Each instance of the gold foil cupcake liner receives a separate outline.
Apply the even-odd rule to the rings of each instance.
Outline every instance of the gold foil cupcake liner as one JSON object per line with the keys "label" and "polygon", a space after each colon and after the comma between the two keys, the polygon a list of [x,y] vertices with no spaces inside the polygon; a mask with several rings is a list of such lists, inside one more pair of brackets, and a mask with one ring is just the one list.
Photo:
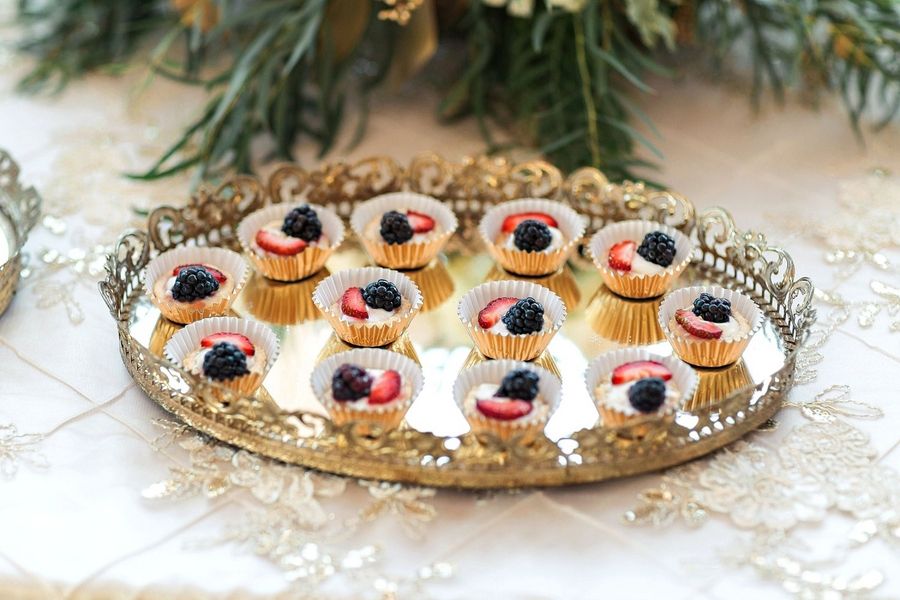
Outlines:
{"label": "gold foil cupcake liner", "polygon": [[[541,276],[551,274],[561,269],[582,238],[586,227],[586,220],[571,208],[562,202],[533,198],[527,198],[502,203],[487,211],[479,224],[478,230],[491,256],[507,271],[524,276]],[[527,252],[516,249],[505,248],[494,243],[501,231],[503,221],[507,216],[529,212],[540,212],[552,216],[557,222],[565,241],[561,247],[551,252]]]}
{"label": "gold foil cupcake liner", "polygon": [[[762,313],[754,301],[744,294],[717,286],[694,286],[674,291],[664,298],[659,310],[658,317],[659,323],[674,351],[682,360],[692,365],[703,367],[720,367],[734,363],[741,357],[752,337],[762,327]],[[730,300],[733,312],[742,315],[747,321],[749,325],[748,331],[742,336],[730,341],[719,339],[703,339],[691,336],[685,332],[670,330],[669,324],[677,309],[690,307],[695,299],[703,292],[709,293],[716,297]]]}
{"label": "gold foil cupcake liner", "polygon": [[545,287],[558,295],[569,310],[573,310],[579,303],[582,296],[570,267],[564,265],[562,269],[549,275],[534,277],[519,276],[504,269],[498,265],[494,265],[484,280],[489,281],[512,280],[528,281]]}
{"label": "gold foil cupcake liner", "polygon": [[280,349],[278,339],[269,327],[257,321],[233,317],[213,317],[194,322],[174,334],[164,347],[164,354],[167,360],[183,368],[183,360],[189,353],[200,349],[202,339],[212,334],[220,332],[237,333],[245,336],[258,348],[262,348],[266,355],[266,363],[261,372],[252,372],[240,377],[222,381],[216,381],[203,377],[202,373],[195,369],[191,374],[205,380],[247,395],[253,394],[259,387],[278,357]]}
{"label": "gold foil cupcake liner", "polygon": [[322,224],[322,230],[329,243],[328,247],[308,246],[300,253],[290,256],[279,256],[258,252],[254,246],[256,233],[264,226],[273,221],[282,220],[294,208],[303,204],[287,205],[275,204],[257,210],[243,219],[237,228],[237,234],[245,254],[257,270],[269,279],[285,282],[300,281],[320,271],[325,265],[328,259],[343,242],[345,235],[345,228],[339,216],[329,209],[320,205],[308,204],[317,214]]}
{"label": "gold foil cupcake liner", "polygon": [[184,326],[171,321],[161,316],[157,321],[152,332],[148,349],[154,354],[158,356],[164,356],[164,350],[167,343],[177,332],[181,330]]}
{"label": "gold foil cupcake liner", "polygon": [[[176,323],[187,324],[205,318],[227,315],[232,305],[249,278],[251,272],[249,266],[238,253],[222,248],[185,246],[167,251],[154,258],[146,267],[144,273],[145,292],[164,317]],[[176,267],[188,264],[201,264],[216,268],[232,278],[234,284],[230,293],[220,295],[194,302],[186,303],[157,298],[154,290],[156,282],[163,276],[169,276]]]}
{"label": "gold foil cupcake liner", "polygon": [[[565,305],[557,295],[544,287],[531,282],[511,280],[487,282],[475,287],[461,298],[458,307],[458,315],[472,341],[483,355],[493,359],[533,360],[542,354],[565,321],[567,313]],[[550,324],[541,331],[529,334],[494,333],[481,328],[478,323],[478,313],[494,299],[502,297],[524,298],[531,296],[544,306],[544,320]]]}
{"label": "gold foil cupcake liner", "polygon": [[[587,251],[607,287],[614,292],[627,298],[637,299],[652,298],[663,295],[689,264],[693,253],[693,245],[689,238],[673,227],[651,221],[629,220],[608,225],[594,234],[588,244]],[[623,273],[610,268],[607,263],[608,249],[616,243],[627,240],[635,241],[639,245],[646,234],[659,231],[672,237],[676,245],[676,253],[672,264],[657,274],[637,274]]]}
{"label": "gold foil cupcake liner", "polygon": [[[320,282],[313,292],[313,301],[332,327],[339,338],[348,344],[365,347],[380,347],[392,343],[402,335],[421,308],[423,300],[421,293],[413,281],[403,274],[389,269],[374,267],[348,269],[331,275]],[[403,298],[409,302],[409,307],[406,311],[387,320],[378,322],[353,322],[344,320],[340,312],[333,309],[334,304],[339,301],[344,292],[351,287],[363,287],[379,279],[385,279],[395,285]]]}
{"label": "gold foil cupcake liner", "polygon": [[[540,367],[548,371],[557,377],[561,379],[562,375],[555,360],[549,352],[544,352],[536,358],[528,362],[533,365]],[[465,360],[462,368],[467,369],[478,364],[489,361],[494,360],[482,354],[477,348],[473,348],[467,356]]]}
{"label": "gold foil cupcake liner", "polygon": [[254,274],[245,289],[243,299],[246,303],[248,311],[255,317],[269,323],[281,325],[292,325],[321,318],[321,314],[312,299],[312,294],[316,286],[330,274],[326,268],[299,282],[284,282],[271,280],[259,274]]}
{"label": "gold foil cupcake liner", "polygon": [[[382,348],[385,350],[397,353],[407,357],[417,364],[421,365],[421,361],[407,333],[403,333],[398,339]],[[356,349],[339,338],[336,333],[332,333],[319,353],[316,359],[316,364],[336,354]]]}
{"label": "gold foil cupcake liner", "polygon": [[[473,432],[488,432],[504,440],[509,440],[515,437],[524,443],[543,432],[544,427],[558,406],[561,392],[561,380],[549,371],[530,363],[506,359],[486,361],[462,370],[454,384],[453,390],[454,400],[468,421]],[[537,407],[525,418],[507,421],[488,418],[480,413],[472,406],[466,406],[467,396],[472,389],[483,383],[491,383],[499,385],[507,373],[517,369],[526,369],[537,373],[539,377],[539,397],[543,402],[542,407]]]}
{"label": "gold foil cupcake liner", "polygon": [[403,272],[417,285],[421,292],[423,297],[422,313],[428,312],[442,305],[452,294],[455,288],[453,280],[442,258],[438,257],[424,267],[417,270],[411,270]]}
{"label": "gold foil cupcake liner", "polygon": [[592,328],[602,338],[620,343],[634,345],[650,345],[661,341],[666,338],[658,322],[658,311],[663,298],[644,300],[632,300],[620,297],[612,292],[605,286],[600,286],[585,310],[586,317]]}
{"label": "gold foil cupcake liner", "polygon": [[696,392],[692,398],[685,402],[683,408],[690,411],[698,410],[712,407],[727,398],[733,393],[737,391],[753,385],[751,376],[743,359],[739,359],[735,364],[726,367],[715,369],[697,369],[699,380]]}
{"label": "gold foil cupcake liner", "polygon": [[[421,392],[424,385],[424,376],[420,366],[408,357],[385,349],[358,348],[332,355],[317,365],[312,374],[310,380],[313,392],[331,416],[333,423],[340,425],[352,422],[363,422],[376,425],[384,429],[396,428],[402,421],[409,408]],[[396,370],[401,374],[402,380],[410,383],[410,395],[407,399],[382,405],[367,405],[364,409],[356,408],[352,404],[335,401],[331,395],[331,383],[334,372],[339,366],[346,363],[357,365],[367,369]]]}
{"label": "gold foil cupcake liner", "polygon": [[[351,227],[373,261],[380,266],[397,269],[415,269],[423,267],[433,260],[456,231],[458,223],[455,213],[448,207],[436,199],[426,195],[409,192],[396,192],[375,197],[356,206],[350,218]],[[426,214],[432,217],[440,228],[441,233],[430,235],[423,241],[412,241],[401,244],[389,244],[380,239],[373,239],[368,235],[366,230],[375,219],[390,210],[412,210]]]}

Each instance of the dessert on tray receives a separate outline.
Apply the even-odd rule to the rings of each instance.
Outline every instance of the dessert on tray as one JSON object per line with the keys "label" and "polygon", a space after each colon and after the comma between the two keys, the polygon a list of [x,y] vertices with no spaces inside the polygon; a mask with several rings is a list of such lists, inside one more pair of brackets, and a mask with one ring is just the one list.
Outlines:
{"label": "dessert on tray", "polygon": [[657,297],[663,294],[688,265],[693,251],[693,246],[689,238],[674,228],[653,221],[632,220],[619,222],[608,225],[593,235],[587,249],[595,265],[599,270],[606,286],[619,295],[637,299]]}
{"label": "dessert on tray", "polygon": [[144,283],[147,295],[165,317],[173,322],[186,324],[202,318],[227,314],[231,306],[250,275],[250,268],[239,254],[222,248],[181,247],[160,254],[147,265],[144,274]]}
{"label": "dessert on tray", "polygon": [[291,206],[277,204],[265,207],[248,215],[238,226],[238,237],[247,256],[257,269],[267,278],[279,281],[296,281],[306,278],[320,270],[331,255],[341,244],[344,238],[344,227],[340,218],[328,208],[311,204],[303,204]]}

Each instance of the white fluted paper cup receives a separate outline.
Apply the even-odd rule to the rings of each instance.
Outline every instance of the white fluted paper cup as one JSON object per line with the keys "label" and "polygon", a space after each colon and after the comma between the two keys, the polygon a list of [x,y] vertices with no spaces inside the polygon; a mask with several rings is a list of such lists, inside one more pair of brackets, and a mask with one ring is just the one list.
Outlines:
{"label": "white fluted paper cup", "polygon": [[[351,227],[364,246],[369,255],[375,263],[384,267],[399,269],[415,269],[428,264],[441,250],[457,229],[458,221],[454,212],[445,204],[430,196],[411,192],[395,192],[374,197],[357,205],[351,214],[350,221]],[[410,210],[428,215],[435,220],[438,231],[425,234],[421,240],[414,239],[402,244],[387,244],[381,237],[379,232],[381,215],[392,210],[403,212]],[[373,230],[372,222],[379,224]]]}
{"label": "white fluted paper cup", "polygon": [[[372,422],[386,429],[398,426],[407,411],[424,386],[424,377],[421,367],[414,361],[406,356],[389,350],[373,348],[359,348],[332,355],[317,365],[311,376],[311,385],[314,393],[329,413],[336,424],[358,421]],[[334,401],[331,391],[332,378],[334,373],[341,364],[352,364],[366,369],[395,370],[401,374],[401,386],[406,389],[406,397],[384,404],[362,404],[355,402]]]}
{"label": "white fluted paper cup", "polygon": [[[486,357],[498,359],[532,360],[536,358],[546,349],[554,335],[559,331],[566,319],[567,309],[560,297],[545,287],[526,281],[504,280],[484,283],[472,289],[461,298],[458,305],[458,316],[476,347]],[[482,328],[478,322],[478,313],[492,301],[502,297],[514,297],[520,299],[532,297],[544,307],[545,327],[539,332],[528,334],[513,334],[506,331],[494,332]]]}
{"label": "white fluted paper cup", "polygon": [[[561,395],[561,382],[559,378],[546,369],[527,362],[503,359],[482,362],[461,371],[454,384],[453,390],[454,400],[468,421],[474,432],[489,432],[505,440],[516,438],[526,441],[530,437],[543,431],[548,420],[558,407]],[[485,383],[500,385],[504,377],[510,372],[519,369],[525,369],[536,373],[539,378],[538,386],[539,392],[532,412],[521,418],[510,421],[504,421],[487,417],[478,411],[473,400],[469,396],[470,391]]]}
{"label": "white fluted paper cup", "polygon": [[343,242],[345,235],[345,227],[340,217],[329,208],[311,203],[307,205],[316,212],[322,225],[322,232],[328,241],[327,245],[310,245],[297,255],[281,256],[263,251],[255,244],[256,233],[267,224],[273,221],[283,221],[290,211],[305,204],[291,204],[293,205],[277,204],[261,208],[245,217],[238,226],[237,235],[244,251],[257,270],[266,277],[278,281],[297,281],[308,277],[321,270],[330,256]]}
{"label": "white fluted paper cup", "polygon": [[[249,374],[229,380],[215,382],[245,394],[251,394],[259,387],[279,355],[280,347],[278,340],[274,333],[268,326],[255,320],[232,317],[211,317],[194,322],[177,332],[164,346],[164,355],[170,362],[183,367],[183,361],[191,352],[201,349],[201,342],[205,337],[217,333],[235,333],[247,337],[255,347],[257,352],[261,349],[265,354],[265,363],[257,368],[252,368]],[[196,376],[203,377],[201,365],[197,365],[189,371]]]}
{"label": "white fluted paper cup", "polygon": [[[689,237],[672,227],[657,222],[641,220],[629,220],[610,224],[596,232],[592,237],[588,246],[588,252],[608,288],[621,296],[639,299],[657,297],[666,292],[673,282],[687,267],[692,257],[694,246]],[[639,246],[647,234],[654,232],[661,232],[670,236],[675,242],[675,256],[670,266],[655,274],[643,274],[618,271],[608,266],[608,254],[611,247],[620,242],[629,240],[633,241]]]}
{"label": "white fluted paper cup", "polygon": [[[226,315],[248,279],[251,271],[249,266],[240,254],[224,248],[185,246],[167,251],[158,255],[145,267],[144,276],[145,293],[168,320],[184,325],[206,317]],[[166,281],[173,276],[173,271],[176,267],[191,264],[207,265],[220,271],[228,278],[212,296],[193,302],[184,303],[176,301],[155,284],[164,276]]]}
{"label": "white fluted paper cup", "polygon": [[[489,209],[479,222],[479,232],[491,256],[506,270],[519,275],[532,276],[546,275],[554,272],[561,268],[577,246],[584,234],[586,226],[586,219],[562,201],[533,198],[525,198],[502,203]],[[496,243],[504,221],[509,215],[536,212],[548,214],[555,219],[564,238],[562,246],[551,251],[528,252],[513,248],[508,248]]]}
{"label": "white fluted paper cup", "polygon": [[[673,416],[677,408],[688,403],[694,394],[698,379],[693,369],[676,357],[655,355],[644,348],[633,347],[614,350],[599,355],[590,362],[585,373],[586,386],[603,420],[603,424],[608,427],[618,427],[634,425]],[[657,411],[651,414],[644,414],[635,410],[624,411],[605,403],[603,398],[597,396],[597,388],[603,383],[608,383],[613,371],[621,365],[637,361],[654,361],[665,365],[672,373],[671,383],[679,392],[678,397],[673,397]]]}
{"label": "white fluted paper cup", "polygon": [[[762,311],[752,299],[742,293],[719,286],[694,286],[675,290],[665,297],[659,309],[659,323],[666,337],[679,357],[687,363],[702,367],[720,367],[736,362],[741,356],[753,335],[761,328],[763,320]],[[718,298],[725,298],[731,302],[732,314],[739,314],[748,324],[747,330],[740,335],[727,339],[703,339],[689,334],[673,321],[676,311],[683,308],[691,308],[694,300],[703,292]]]}
{"label": "white fluted paper cup", "polygon": [[[399,338],[422,307],[423,299],[421,292],[409,277],[397,271],[378,267],[366,267],[340,271],[331,275],[318,284],[313,293],[313,301],[341,340],[356,346],[375,347],[387,345]],[[346,321],[339,309],[334,307],[347,289],[353,287],[363,288],[380,279],[384,279],[394,284],[405,301],[393,316],[385,321],[363,322]]]}

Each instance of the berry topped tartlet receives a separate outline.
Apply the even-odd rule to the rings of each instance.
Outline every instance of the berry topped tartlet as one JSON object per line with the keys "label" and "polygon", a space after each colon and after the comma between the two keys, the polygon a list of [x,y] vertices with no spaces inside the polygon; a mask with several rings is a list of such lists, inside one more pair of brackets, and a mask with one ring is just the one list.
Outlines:
{"label": "berry topped tartlet", "polygon": [[323,361],[314,369],[311,380],[313,390],[336,424],[358,421],[378,424],[385,429],[398,426],[407,410],[422,388],[424,381],[421,369],[415,362],[399,353],[378,349],[355,349],[336,354]]}
{"label": "berry topped tartlet", "polygon": [[202,318],[227,314],[231,305],[250,275],[249,267],[239,254],[225,249],[213,248],[182,247],[161,254],[147,265],[144,276],[147,295],[167,319],[177,323],[186,324]]}
{"label": "berry topped tartlet", "polygon": [[693,248],[689,238],[674,228],[656,222],[634,220],[613,223],[596,232],[588,245],[588,251],[600,272],[607,287],[618,294],[630,298],[650,298],[659,296],[665,292],[674,280],[686,267],[690,260]]}
{"label": "berry topped tartlet", "polygon": [[674,358],[657,356],[639,348],[628,348],[608,352],[599,356],[590,363],[585,375],[588,390],[594,401],[605,427],[627,427],[674,417],[675,410],[693,395],[697,380],[696,375],[690,367]]}
{"label": "berry topped tartlet", "polygon": [[560,380],[548,371],[528,363],[506,360],[482,362],[462,372],[454,385],[454,398],[474,432],[490,432],[505,440],[517,436],[524,441],[541,432],[558,404],[561,386]]}
{"label": "berry topped tartlet", "polygon": [[342,270],[323,280],[313,292],[313,301],[332,326],[340,339],[352,345],[370,347],[387,345],[400,337],[422,305],[422,296],[416,285],[406,276],[398,272],[376,267]]}
{"label": "berry topped tartlet", "polygon": [[245,252],[256,268],[267,278],[279,281],[295,281],[303,279],[319,271],[336,248],[342,243],[344,236],[344,227],[340,218],[330,210],[322,206],[303,204],[294,206],[272,205],[253,212],[240,223],[237,233]]}
{"label": "berry topped tartlet", "polygon": [[257,389],[278,355],[278,340],[269,328],[259,322],[231,317],[216,317],[200,320],[186,327],[174,335],[165,346],[164,352],[167,359],[181,366],[191,373],[235,390],[249,394]]}
{"label": "berry topped tartlet", "polygon": [[753,300],[743,294],[716,286],[695,286],[674,291],[663,300],[659,312],[659,323],[677,355],[690,364],[705,367],[718,367],[733,363],[739,359],[753,335],[762,326],[762,313]]}
{"label": "berry topped tartlet", "polygon": [[585,220],[575,211],[561,202],[538,199],[522,199],[503,203],[492,208],[486,212],[479,225],[479,232],[493,258],[506,270],[519,275],[538,276],[553,273],[562,267],[584,234]]}
{"label": "berry topped tartlet", "polygon": [[458,222],[454,212],[440,201],[425,195],[407,192],[398,192],[375,197],[356,206],[350,218],[351,226],[375,263],[381,266],[398,269],[414,269],[424,266],[434,259],[456,230]]}
{"label": "berry topped tartlet", "polygon": [[566,318],[566,307],[560,298],[548,289],[530,282],[509,280],[488,282],[475,287],[462,297],[458,306],[458,316],[480,352],[490,358],[507,358],[519,360],[533,360],[543,352],[556,332],[560,329]]}

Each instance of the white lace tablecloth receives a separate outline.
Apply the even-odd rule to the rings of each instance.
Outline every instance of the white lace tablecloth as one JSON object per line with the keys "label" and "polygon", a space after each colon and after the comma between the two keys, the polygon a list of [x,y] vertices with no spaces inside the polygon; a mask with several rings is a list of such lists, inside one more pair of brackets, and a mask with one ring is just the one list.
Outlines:
{"label": "white lace tablecloth", "polygon": [[[0,598],[126,598],[283,597],[590,598],[752,599],[795,595],[799,598],[900,598],[900,450],[900,178],[872,170],[900,170],[900,128],[857,141],[838,106],[827,105],[817,114],[799,106],[767,107],[756,117],[743,93],[700,81],[662,82],[647,109],[659,127],[666,166],[657,177],[704,207],[720,204],[732,212],[741,227],[763,230],[793,253],[799,273],[814,278],[820,319],[790,401],[771,427],[712,457],[671,472],[570,489],[490,494],[457,493],[336,479],[278,465],[213,444],[179,428],[136,388],[120,362],[115,327],[97,291],[105,248],[138,212],[162,203],[184,203],[189,185],[184,177],[142,185],[119,176],[147,166],[200,102],[199,92],[159,80],[141,93],[139,70],[119,79],[96,76],[73,84],[57,98],[29,98],[13,93],[22,60],[0,49],[0,139],[45,199],[44,217],[26,247],[29,261],[19,293],[0,325]],[[432,120],[433,97],[417,89],[399,93],[374,108],[367,137],[348,156],[389,154],[404,162],[420,151],[439,150],[451,159],[479,151],[483,145],[472,123],[441,127]]]}

